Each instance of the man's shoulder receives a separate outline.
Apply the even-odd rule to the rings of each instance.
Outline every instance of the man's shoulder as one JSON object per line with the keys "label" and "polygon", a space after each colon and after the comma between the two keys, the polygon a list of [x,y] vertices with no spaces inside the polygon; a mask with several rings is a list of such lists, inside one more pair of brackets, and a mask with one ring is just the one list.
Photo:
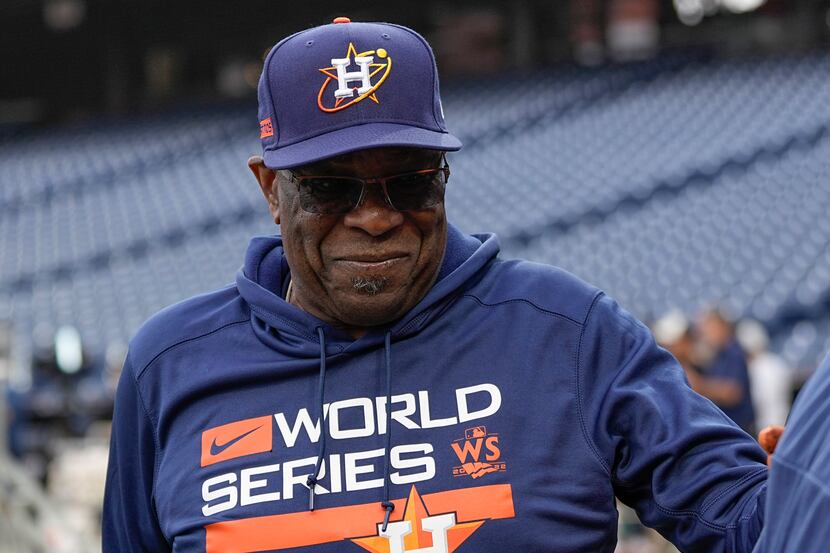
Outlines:
{"label": "man's shoulder", "polygon": [[492,267],[487,276],[476,288],[476,297],[485,304],[495,304],[513,301],[526,301],[538,309],[564,317],[580,324],[584,323],[597,296],[601,294],[600,290],[574,275],[556,266],[521,260],[498,260]]}
{"label": "man's shoulder", "polygon": [[217,290],[195,296],[164,308],[146,321],[139,329],[131,341],[129,347],[131,364],[137,375],[155,359],[168,350],[180,344],[218,331],[228,326],[247,321],[249,316],[247,309],[239,294],[235,285],[232,284]]}

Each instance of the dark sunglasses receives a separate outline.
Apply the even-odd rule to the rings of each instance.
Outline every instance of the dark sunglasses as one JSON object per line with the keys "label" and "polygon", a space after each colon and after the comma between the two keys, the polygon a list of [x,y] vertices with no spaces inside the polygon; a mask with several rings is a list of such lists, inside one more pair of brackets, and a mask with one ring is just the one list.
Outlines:
{"label": "dark sunglasses", "polygon": [[299,176],[290,171],[291,178],[297,184],[301,208],[306,212],[329,215],[346,213],[361,205],[366,193],[367,184],[377,183],[382,187],[386,204],[398,211],[406,211],[424,209],[433,207],[442,201],[446,184],[450,174],[449,166],[445,163],[442,167],[411,172],[387,177],[364,179],[353,177],[329,176]]}

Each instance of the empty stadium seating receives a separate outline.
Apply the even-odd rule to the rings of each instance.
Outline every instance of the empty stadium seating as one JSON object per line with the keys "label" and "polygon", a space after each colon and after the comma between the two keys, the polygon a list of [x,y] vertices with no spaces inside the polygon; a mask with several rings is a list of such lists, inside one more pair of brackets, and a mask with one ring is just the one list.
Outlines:
{"label": "empty stadium seating", "polygon": [[[691,313],[707,302],[720,301],[735,314],[759,317],[775,334],[774,344],[794,364],[811,366],[830,345],[830,183],[826,182],[830,155],[830,55],[818,54],[783,59],[707,62],[694,57],[675,56],[633,65],[593,69],[554,69],[523,76],[444,83],[444,107],[449,127],[467,143],[467,150],[449,157],[453,170],[447,201],[449,218],[468,232],[497,231],[506,255],[557,264],[603,287],[641,318],[651,318],[674,306]],[[33,328],[71,323],[79,327],[91,351],[102,353],[109,342],[126,342],[143,320],[165,305],[230,282],[241,262],[248,237],[276,231],[244,160],[258,149],[255,107],[250,103],[239,106],[213,106],[147,118],[30,133],[0,144],[0,319],[11,318],[21,339],[15,356],[23,363],[29,358]]]}

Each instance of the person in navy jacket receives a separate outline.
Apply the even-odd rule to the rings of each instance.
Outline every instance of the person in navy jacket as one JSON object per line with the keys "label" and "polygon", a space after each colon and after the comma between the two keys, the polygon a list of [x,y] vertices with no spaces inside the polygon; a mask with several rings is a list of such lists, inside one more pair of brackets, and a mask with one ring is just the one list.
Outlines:
{"label": "person in navy jacket", "polygon": [[699,328],[702,339],[713,351],[713,356],[698,387],[692,382],[693,387],[700,393],[709,398],[725,412],[733,421],[750,434],[755,434],[755,416],[752,399],[749,373],[746,355],[735,336],[733,325],[718,309],[708,309],[701,314]]}
{"label": "person in navy jacket", "polygon": [[677,361],[655,343],[648,329],[599,290],[553,266],[500,258],[498,240],[493,234],[465,235],[447,221],[443,196],[451,174],[446,154],[462,146],[445,126],[433,53],[423,37],[402,26],[337,19],[333,23],[300,32],[279,42],[266,58],[259,87],[259,119],[263,153],[248,160],[281,234],[253,238],[234,284],[167,308],[146,322],[131,342],[117,394],[103,517],[104,552],[168,551],[221,553],[265,551],[502,553],[506,551],[610,553],[616,548],[617,497],[685,552],[750,553],[762,529],[767,470],[762,449],[715,406],[691,390]]}
{"label": "person in navy jacket", "polygon": [[827,357],[799,394],[788,421],[787,427],[771,459],[772,468],[770,474],[766,510],[768,522],[763,529],[754,553],[817,553],[826,551],[830,540],[830,439],[830,376],[830,357]]}

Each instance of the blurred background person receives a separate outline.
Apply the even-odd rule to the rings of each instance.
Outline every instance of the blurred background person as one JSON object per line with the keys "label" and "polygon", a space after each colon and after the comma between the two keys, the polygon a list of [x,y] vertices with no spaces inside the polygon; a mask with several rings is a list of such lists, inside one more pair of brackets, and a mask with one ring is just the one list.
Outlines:
{"label": "blurred background person", "polygon": [[674,309],[661,317],[652,325],[656,341],[676,357],[685,371],[690,385],[695,391],[716,403],[723,411],[746,431],[751,432],[754,428],[752,411],[747,409],[746,403],[752,397],[744,352],[733,337],[731,326],[721,314],[713,310],[707,311],[701,319],[700,326],[697,330],[682,311]]}
{"label": "blurred background person", "polygon": [[702,356],[709,360],[702,364],[704,378],[691,383],[697,392],[710,399],[724,411],[734,422],[751,435],[755,436],[755,420],[746,355],[735,337],[733,325],[717,308],[707,308],[700,314],[696,330],[700,339]]}
{"label": "blurred background person", "polygon": [[652,329],[657,342],[671,353],[679,362],[684,369],[693,389],[697,390],[701,386],[702,374],[696,360],[698,356],[696,344],[690,320],[679,310],[673,309],[658,319],[654,324]]}
{"label": "blurred background person", "polygon": [[736,338],[747,355],[751,392],[757,429],[762,429],[768,426],[785,425],[791,404],[792,390],[792,371],[781,356],[769,350],[769,336],[763,325],[754,319],[743,319],[736,328]]}

